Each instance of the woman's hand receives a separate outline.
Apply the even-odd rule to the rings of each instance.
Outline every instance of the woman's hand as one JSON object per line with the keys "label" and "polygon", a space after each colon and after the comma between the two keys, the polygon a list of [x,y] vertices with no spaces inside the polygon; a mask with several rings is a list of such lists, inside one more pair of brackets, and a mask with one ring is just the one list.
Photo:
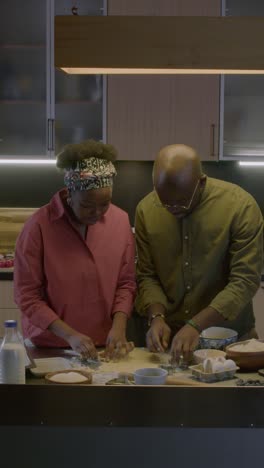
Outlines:
{"label": "woman's hand", "polygon": [[189,325],[184,325],[174,337],[172,341],[171,348],[172,362],[178,364],[182,357],[185,363],[187,363],[191,360],[193,351],[195,350],[199,342],[199,332],[193,327]]}
{"label": "woman's hand", "polygon": [[128,342],[126,338],[126,329],[127,317],[125,313],[121,312],[116,312],[114,315],[112,327],[108,335],[106,342],[105,356],[106,360],[112,359],[117,360],[125,356],[135,348],[133,342]]}
{"label": "woman's hand", "polygon": [[113,325],[108,335],[106,343],[105,356],[106,360],[117,360],[125,356],[134,349],[134,342],[128,342],[126,338],[125,331]]}
{"label": "woman's hand", "polygon": [[97,352],[95,347],[91,339],[87,336],[80,333],[71,327],[63,321],[61,319],[57,319],[49,325],[48,329],[57,336],[61,338],[67,342],[71,347],[75,351],[82,355],[83,357],[88,358],[97,359]]}
{"label": "woman's hand", "polygon": [[97,359],[98,355],[95,347],[92,340],[87,336],[77,332],[71,335],[70,335],[67,341],[73,350],[81,354],[82,357],[87,358]]}

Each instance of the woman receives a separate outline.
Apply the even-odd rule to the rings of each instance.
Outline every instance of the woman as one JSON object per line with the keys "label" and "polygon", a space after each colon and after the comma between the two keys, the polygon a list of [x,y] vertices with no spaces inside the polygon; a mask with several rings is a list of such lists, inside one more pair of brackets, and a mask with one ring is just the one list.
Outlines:
{"label": "woman", "polygon": [[22,324],[24,336],[30,339],[36,346],[49,347],[62,347],[69,346],[86,357],[97,357],[96,346],[106,346],[107,356],[112,357],[130,350],[131,346],[126,339],[126,322],[131,312],[136,287],[134,268],[134,242],[127,214],[111,203],[113,179],[116,173],[113,163],[116,157],[115,149],[110,145],[89,140],[79,144],[67,145],[57,158],[57,166],[65,170],[65,182],[66,188],[58,192],[47,205],[39,209],[26,223],[17,241],[15,259],[15,300],[22,313]]}

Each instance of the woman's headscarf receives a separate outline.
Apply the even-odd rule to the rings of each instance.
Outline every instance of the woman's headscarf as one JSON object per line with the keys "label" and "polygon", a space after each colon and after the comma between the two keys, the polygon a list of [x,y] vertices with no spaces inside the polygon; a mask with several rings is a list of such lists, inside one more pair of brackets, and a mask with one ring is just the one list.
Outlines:
{"label": "woman's headscarf", "polygon": [[75,169],[66,170],[64,180],[65,184],[68,189],[72,191],[79,190],[86,190],[95,189],[112,186],[113,184],[113,179],[116,174],[116,170],[112,162],[101,159],[94,157],[90,157],[89,159],[85,159],[77,162]]}

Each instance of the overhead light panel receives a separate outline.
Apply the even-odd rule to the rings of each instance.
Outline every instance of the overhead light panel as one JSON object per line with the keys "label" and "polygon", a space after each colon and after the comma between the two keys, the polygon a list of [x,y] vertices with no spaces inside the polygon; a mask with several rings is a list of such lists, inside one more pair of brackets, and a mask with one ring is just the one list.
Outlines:
{"label": "overhead light panel", "polygon": [[11,159],[0,159],[0,165],[55,165],[56,163],[56,159],[36,159],[13,159],[9,158]]}
{"label": "overhead light panel", "polygon": [[63,70],[67,73],[84,74],[264,74],[264,17],[209,17],[199,16],[193,17],[171,16],[55,16],[55,66]]}
{"label": "overhead light panel", "polygon": [[252,167],[257,166],[264,166],[264,161],[239,161],[239,165],[242,166]]}

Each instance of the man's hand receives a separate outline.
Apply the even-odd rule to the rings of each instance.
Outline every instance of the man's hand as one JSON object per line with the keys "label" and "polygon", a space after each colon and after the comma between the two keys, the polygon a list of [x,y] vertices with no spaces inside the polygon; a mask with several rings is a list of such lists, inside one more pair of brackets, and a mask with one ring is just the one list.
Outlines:
{"label": "man's hand", "polygon": [[164,352],[168,348],[171,332],[170,328],[161,317],[158,316],[152,320],[150,328],[147,333],[146,340],[149,351],[154,352]]}
{"label": "man's hand", "polygon": [[73,350],[81,354],[84,358],[88,358],[97,359],[97,352],[95,347],[91,339],[87,336],[77,332],[71,335],[70,335],[67,341]]}
{"label": "man's hand", "polygon": [[183,326],[179,331],[174,337],[172,341],[171,348],[172,362],[178,364],[181,357],[183,357],[183,361],[187,363],[191,360],[193,351],[195,350],[199,342],[199,332],[193,327],[187,324],[188,325]]}

